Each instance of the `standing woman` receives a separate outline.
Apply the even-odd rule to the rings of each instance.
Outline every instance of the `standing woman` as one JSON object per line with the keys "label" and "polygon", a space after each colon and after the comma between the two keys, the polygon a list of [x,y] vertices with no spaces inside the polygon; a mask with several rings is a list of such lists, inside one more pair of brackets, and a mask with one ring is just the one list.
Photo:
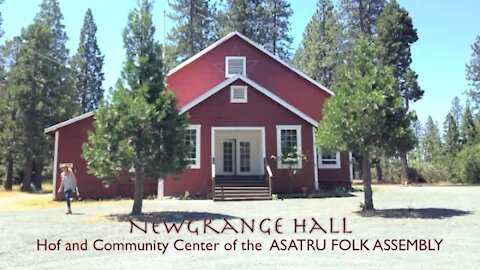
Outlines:
{"label": "standing woman", "polygon": [[62,180],[59,188],[57,192],[60,193],[63,188],[67,205],[67,213],[65,214],[72,214],[71,207],[71,202],[72,196],[75,191],[77,187],[77,180],[75,174],[74,174],[72,169],[68,163],[62,163],[61,165],[60,163],[61,175],[61,180]]}

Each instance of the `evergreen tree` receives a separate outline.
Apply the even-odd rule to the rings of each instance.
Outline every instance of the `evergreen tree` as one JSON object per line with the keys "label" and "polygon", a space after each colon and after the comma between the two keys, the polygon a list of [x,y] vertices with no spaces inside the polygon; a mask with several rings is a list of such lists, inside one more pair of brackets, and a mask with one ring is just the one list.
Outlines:
{"label": "evergreen tree", "polygon": [[317,9],[311,20],[307,26],[303,35],[303,40],[293,59],[293,64],[299,69],[304,72],[312,78],[328,88],[330,88],[332,83],[334,70],[339,61],[341,33],[341,26],[338,21],[338,15],[331,0],[319,0],[317,4]]}
{"label": "evergreen tree", "polygon": [[291,49],[292,37],[289,33],[291,24],[289,20],[293,13],[290,4],[287,0],[265,0],[267,16],[267,35],[264,47],[273,54],[279,56],[282,60],[287,61],[291,58]]}
{"label": "evergreen tree", "polygon": [[363,36],[372,41],[377,31],[376,29],[377,21],[385,5],[385,0],[341,0],[340,3],[341,16],[344,26],[345,32],[345,42],[350,43],[351,45],[355,44],[359,37]]}
{"label": "evergreen tree", "polygon": [[427,162],[431,162],[441,156],[441,152],[442,144],[439,131],[438,124],[429,116],[426,125],[425,123],[424,135],[421,142],[422,143],[422,147],[424,151],[424,160]]}
{"label": "evergreen tree", "polygon": [[168,14],[169,18],[176,23],[168,35],[169,48],[168,53],[168,57],[171,66],[181,63],[205,48],[212,43],[218,38],[217,33],[217,27],[215,23],[216,9],[209,1],[199,0],[176,0],[168,3],[173,12]]}
{"label": "evergreen tree", "polygon": [[461,139],[463,145],[472,144],[474,143],[477,136],[477,129],[475,123],[474,117],[470,108],[470,105],[468,101],[467,103],[464,110],[463,119],[460,127]]}
{"label": "evergreen tree", "polygon": [[103,99],[104,89],[101,87],[104,79],[104,74],[102,70],[104,62],[104,59],[98,46],[96,37],[97,27],[94,21],[92,12],[89,8],[86,12],[83,25],[81,30],[79,46],[76,54],[73,58],[72,65],[77,72],[75,75],[75,83],[80,99],[79,101],[84,112],[88,112],[97,108],[101,99]]}
{"label": "evergreen tree", "polygon": [[444,125],[444,140],[445,152],[448,154],[454,155],[455,154],[459,151],[460,147],[460,136],[458,127],[454,117],[451,113],[448,113],[445,120]]}
{"label": "evergreen tree", "polygon": [[155,30],[152,19],[152,3],[147,0],[138,0],[138,7],[129,13],[127,26],[123,31],[124,46],[127,50],[121,79],[118,83],[110,104],[102,105],[95,113],[95,133],[89,132],[88,143],[83,144],[83,152],[90,172],[107,182],[115,181],[122,170],[134,169],[135,190],[132,214],[140,214],[142,209],[143,191],[143,182],[145,177],[156,180],[170,173],[180,173],[188,164],[186,158],[187,146],[184,141],[185,129],[187,122],[185,115],[180,115],[176,107],[176,99],[172,92],[165,90],[161,46],[154,39]]}
{"label": "evergreen tree", "polygon": [[19,139],[22,143],[22,154],[25,159],[23,169],[24,176],[22,188],[29,191],[33,174],[36,187],[40,190],[45,164],[51,164],[53,142],[43,134],[43,129],[47,126],[66,120],[78,112],[77,97],[73,87],[71,74],[67,68],[68,52],[65,46],[67,39],[62,22],[63,16],[56,0],[44,0],[40,6],[40,11],[37,15],[33,24],[22,30],[22,34],[18,39],[18,54],[11,67],[9,77],[12,87],[12,99],[15,103],[17,110],[15,123],[21,130]]}
{"label": "evergreen tree", "polygon": [[460,103],[460,99],[456,96],[453,100],[452,102],[452,106],[450,110],[450,113],[453,117],[458,128],[462,122],[462,119],[463,109]]}
{"label": "evergreen tree", "polygon": [[366,38],[360,38],[358,47],[353,50],[350,63],[340,65],[335,72],[334,87],[336,95],[330,98],[326,103],[323,110],[323,119],[318,128],[317,135],[318,147],[323,150],[350,150],[362,155],[363,178],[365,194],[365,210],[374,210],[372,196],[370,166],[370,157],[375,151],[386,147],[399,131],[396,124],[391,122],[394,118],[390,117],[403,110],[401,97],[395,87],[395,83],[388,68],[375,66],[373,60],[375,56],[374,50]]}
{"label": "evergreen tree", "polygon": [[217,18],[217,22],[219,26],[219,35],[223,36],[232,31],[237,31],[259,44],[263,46],[273,54],[277,55],[284,60],[289,60],[290,54],[290,46],[293,38],[289,35],[290,27],[289,17],[293,14],[289,3],[285,0],[227,0],[225,8],[218,13]]}
{"label": "evergreen tree", "polygon": [[471,83],[472,88],[469,92],[469,95],[473,100],[476,104],[477,109],[480,109],[480,36],[477,36],[475,42],[471,47],[472,51],[472,58],[470,62],[466,67],[467,78]]}
{"label": "evergreen tree", "polygon": [[[424,92],[420,88],[417,81],[417,74],[410,68],[411,60],[411,45],[418,40],[416,31],[413,27],[412,20],[407,11],[398,5],[396,0],[390,0],[380,15],[377,22],[377,36],[375,40],[378,52],[378,60],[381,65],[390,66],[393,70],[393,74],[396,80],[397,89],[404,100],[405,116],[408,114],[410,102],[418,100],[422,98]],[[399,137],[397,142],[395,142],[396,149],[401,158],[402,164],[402,180],[406,182],[410,182],[408,175],[408,167],[407,152],[414,147],[415,140],[412,140],[410,133],[406,132],[404,138]]]}

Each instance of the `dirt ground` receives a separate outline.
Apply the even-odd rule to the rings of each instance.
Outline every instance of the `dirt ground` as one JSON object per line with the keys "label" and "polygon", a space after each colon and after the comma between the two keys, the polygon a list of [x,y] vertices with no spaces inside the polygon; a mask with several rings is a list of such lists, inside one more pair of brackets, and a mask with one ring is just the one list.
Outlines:
{"label": "dirt ground", "polygon": [[[130,224],[125,216],[131,209],[132,201],[126,200],[103,203],[73,203],[74,215],[65,215],[62,203],[51,204],[46,207],[15,207],[15,200],[10,196],[0,199],[0,232],[0,269],[55,269],[59,268],[78,269],[284,269],[477,269],[480,264],[480,186],[431,187],[376,186],[374,196],[375,212],[368,215],[357,214],[363,193],[353,193],[353,197],[314,199],[291,199],[268,201],[229,202],[162,200],[145,200],[143,211],[154,214],[147,216],[147,225],[153,220],[158,221],[163,218],[168,222],[178,222],[183,219],[199,219],[208,218],[214,220],[211,226],[223,226],[225,218],[233,224],[239,224],[240,218],[260,220],[267,218],[283,218],[282,234],[265,235],[261,232],[238,234],[232,232],[221,234],[210,233],[195,235],[185,232],[178,234],[161,232],[157,235],[150,230],[146,234],[137,230],[130,234]],[[428,239],[443,240],[439,250],[424,251],[348,250],[326,250],[306,251],[268,251],[273,240],[316,239],[330,241],[335,238],[359,241],[366,238],[371,244],[377,239]],[[240,242],[248,240],[262,244],[262,251],[225,251],[222,247],[215,251],[180,251],[173,248],[173,242],[181,238],[186,242],[202,242],[219,243],[219,247],[236,239]],[[326,234],[318,230],[312,233],[294,233],[293,220],[313,217],[326,228],[331,217],[338,223],[345,217],[350,234]],[[159,242],[170,244],[164,255],[161,251],[98,251],[93,249],[93,242],[97,239],[103,239],[103,243],[122,242]],[[61,238],[60,251],[37,251],[37,240],[45,241],[55,243]],[[64,244],[68,242],[82,242],[86,241],[88,250],[65,251]],[[140,225],[145,217],[133,217]],[[203,222],[194,222],[193,226],[199,225]]]}

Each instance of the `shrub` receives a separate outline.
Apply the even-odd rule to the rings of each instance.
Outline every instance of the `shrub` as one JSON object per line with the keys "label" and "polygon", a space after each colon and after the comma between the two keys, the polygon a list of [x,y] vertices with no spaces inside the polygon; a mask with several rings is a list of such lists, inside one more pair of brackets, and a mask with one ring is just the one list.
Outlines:
{"label": "shrub", "polygon": [[455,173],[463,182],[472,183],[480,183],[480,143],[469,147],[465,147],[458,153],[457,158],[455,164]]}

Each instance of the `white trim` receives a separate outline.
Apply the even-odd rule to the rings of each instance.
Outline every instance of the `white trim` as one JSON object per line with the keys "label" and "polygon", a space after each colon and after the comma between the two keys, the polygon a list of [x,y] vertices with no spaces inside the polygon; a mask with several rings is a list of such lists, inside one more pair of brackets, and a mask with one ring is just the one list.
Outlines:
{"label": "white trim", "polygon": [[341,167],[341,163],[340,152],[338,151],[337,150],[335,159],[336,163],[334,164],[322,164],[323,161],[322,154],[320,151],[318,154],[319,158],[318,167],[320,169],[340,169]]}
{"label": "white trim", "polygon": [[[212,163],[214,163],[215,143],[215,131],[260,131],[261,135],[262,143],[262,147],[263,159],[261,159],[261,167],[259,168],[263,168],[264,164],[264,160],[266,156],[266,144],[265,131],[265,127],[216,127],[212,126],[211,129],[211,159]],[[213,165],[212,168],[211,177],[213,177],[215,172]]]}
{"label": "white trim", "polygon": [[201,151],[201,125],[190,125],[185,129],[190,130],[196,130],[196,145],[195,150],[196,154],[195,159],[195,163],[188,166],[189,169],[199,169],[201,168],[200,163],[201,165],[201,155],[200,157]]}
{"label": "white trim", "polygon": [[318,126],[318,122],[282,99],[274,94],[270,91],[252,80],[242,75],[237,75],[222,82],[182,107],[180,110],[180,114],[184,113],[205,100],[211,96],[227,86],[233,82],[237,80],[241,80],[249,85],[253,88],[270,98],[279,104],[298,116],[308,122],[314,126]]}
{"label": "white trim", "polygon": [[56,191],[57,189],[56,185],[57,179],[58,155],[59,137],[59,130],[55,131],[55,137],[54,152],[53,171],[53,187],[52,194],[54,200],[55,198]]}
{"label": "white trim", "polygon": [[92,111],[88,112],[78,116],[65,121],[52,126],[44,129],[44,134],[49,133],[63,127],[71,124],[89,117],[93,116],[94,112],[95,111]]}
{"label": "white trim", "polygon": [[301,152],[303,155],[302,148],[302,142],[301,140],[302,136],[301,129],[301,125],[277,125],[276,128],[276,135],[277,141],[276,139],[277,147],[277,168],[280,169],[302,169],[303,160],[299,157],[297,160],[297,164],[293,165],[289,164],[283,164],[282,161],[281,154],[282,156],[281,149],[281,131],[284,130],[296,130],[297,132],[297,151]]}
{"label": "white trim", "polygon": [[315,190],[318,190],[319,188],[318,168],[318,154],[316,144],[316,131],[315,133],[316,128],[312,126],[312,132],[313,150],[314,169],[314,184]]}
{"label": "white trim", "polygon": [[350,150],[349,155],[349,166],[350,182],[354,181],[353,180],[353,160],[352,153]]}
{"label": "white trim", "polygon": [[188,59],[169,71],[167,75],[168,77],[184,67],[197,59],[220,45],[232,37],[237,36],[241,38],[262,52],[266,54],[281,64],[285,66],[294,72],[313,84],[329,94],[333,96],[334,92],[314,80],[308,76],[304,73],[289,65],[278,57],[274,55],[262,47],[240,33],[235,31],[228,34],[224,37],[209,46],[192,57]]}
{"label": "white trim", "polygon": [[232,74],[228,73],[229,67],[229,60],[242,60],[243,62],[243,70],[241,75],[247,76],[246,75],[246,57],[244,56],[226,56],[225,59],[225,77],[228,78],[234,76],[238,74]]}
{"label": "white trim", "polygon": [[[231,85],[230,88],[230,102],[233,103],[247,103],[248,101],[248,96],[247,86]],[[235,98],[234,95],[234,91],[237,90],[242,90],[243,92],[243,98]]]}

